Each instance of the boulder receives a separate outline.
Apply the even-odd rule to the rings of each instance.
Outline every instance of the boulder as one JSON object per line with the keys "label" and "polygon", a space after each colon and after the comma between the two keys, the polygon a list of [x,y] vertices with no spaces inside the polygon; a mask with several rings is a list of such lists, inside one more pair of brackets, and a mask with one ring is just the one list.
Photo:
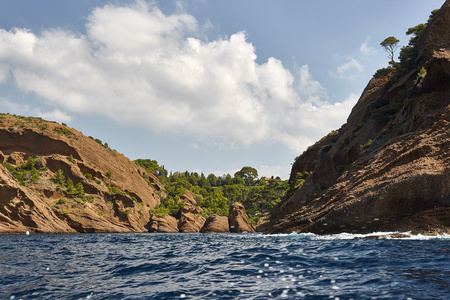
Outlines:
{"label": "boulder", "polygon": [[169,215],[163,216],[157,216],[153,214],[150,219],[148,226],[149,232],[170,233],[174,233],[179,232],[178,227],[178,223],[177,219]]}
{"label": "boulder", "polygon": [[205,218],[201,215],[202,209],[199,207],[190,204],[186,204],[182,209],[178,227],[180,232],[191,233],[195,233],[200,232],[200,230],[203,226],[205,222]]}
{"label": "boulder", "polygon": [[252,233],[256,231],[255,227],[250,221],[243,204],[236,202],[231,205],[229,211],[229,221],[230,231],[236,233],[241,233],[245,232]]}
{"label": "boulder", "polygon": [[228,217],[224,216],[220,216],[216,214],[212,214],[207,218],[203,227],[200,232],[203,233],[226,233],[230,232],[229,223]]}

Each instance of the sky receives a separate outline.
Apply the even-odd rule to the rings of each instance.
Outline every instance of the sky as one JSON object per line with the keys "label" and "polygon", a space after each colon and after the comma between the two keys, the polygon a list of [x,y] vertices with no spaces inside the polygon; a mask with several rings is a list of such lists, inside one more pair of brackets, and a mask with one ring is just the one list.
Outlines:
{"label": "sky", "polygon": [[256,168],[260,176],[278,176],[287,180],[294,159],[323,136],[343,125],[362,92],[376,70],[387,66],[389,59],[379,44],[388,36],[396,36],[404,46],[410,38],[404,34],[408,28],[427,21],[431,11],[441,7],[445,0],[317,0],[230,0],[226,1],[192,0],[181,1],[67,0],[0,0],[0,112],[39,117],[63,123],[102,141],[131,159],[145,158],[156,160],[168,170],[223,174],[233,174],[246,165]]}

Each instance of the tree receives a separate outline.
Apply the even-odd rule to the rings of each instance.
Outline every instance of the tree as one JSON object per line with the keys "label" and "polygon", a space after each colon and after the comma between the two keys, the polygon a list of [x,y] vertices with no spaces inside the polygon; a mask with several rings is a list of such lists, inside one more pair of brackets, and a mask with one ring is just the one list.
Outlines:
{"label": "tree", "polygon": [[210,185],[214,187],[218,185],[217,182],[218,180],[216,176],[214,175],[216,174],[211,174],[213,173],[209,174],[207,178],[210,183]]}
{"label": "tree", "polygon": [[240,178],[244,179],[246,185],[252,185],[253,181],[257,178],[258,178],[258,173],[256,169],[248,166],[245,166],[239,171],[234,174],[234,176]]}
{"label": "tree", "polygon": [[400,41],[396,38],[392,36],[390,36],[380,43],[380,44],[388,54],[388,57],[391,59],[391,63],[394,63],[394,55],[395,51],[399,48],[398,44]]}

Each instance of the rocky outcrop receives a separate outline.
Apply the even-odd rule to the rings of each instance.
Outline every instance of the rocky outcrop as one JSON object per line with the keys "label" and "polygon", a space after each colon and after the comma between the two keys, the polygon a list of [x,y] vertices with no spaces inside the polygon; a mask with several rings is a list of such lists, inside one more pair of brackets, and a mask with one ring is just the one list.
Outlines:
{"label": "rocky outcrop", "polygon": [[[317,161],[317,165],[301,188],[274,211],[269,232],[312,232],[322,234],[345,232],[368,232],[389,230],[441,233],[450,231],[450,48],[450,1],[446,1],[442,8],[433,18],[420,38],[419,53],[416,68],[392,85],[389,76],[381,76],[371,80],[353,109],[345,125],[332,134],[333,138],[326,137],[331,143],[320,141],[298,158],[292,169],[291,180],[300,172],[307,170],[312,161]],[[426,69],[426,75],[418,76],[418,72],[422,67]]]}
{"label": "rocky outcrop", "polygon": [[152,214],[149,221],[148,228],[149,232],[170,233],[174,233],[179,232],[178,227],[178,220],[174,217],[169,215],[163,216],[157,216],[154,214]]}
{"label": "rocky outcrop", "polygon": [[[22,233],[26,231],[41,233],[102,232],[145,232],[150,218],[150,209],[159,204],[162,187],[157,179],[138,166],[121,154],[66,126],[36,118],[26,118],[2,113],[0,117],[0,159],[3,163],[0,167],[0,233]],[[55,181],[58,172],[63,176],[60,183]]]}
{"label": "rocky outcrop", "polygon": [[224,216],[220,216],[216,214],[211,214],[206,220],[203,227],[200,232],[203,233],[226,233],[230,232],[229,221],[228,217]]}
{"label": "rocky outcrop", "polygon": [[250,221],[244,207],[241,203],[235,202],[237,203],[233,203],[230,207],[229,214],[229,223],[230,231],[236,233],[245,233],[243,232],[251,233],[255,232],[255,227]]}
{"label": "rocky outcrop", "polygon": [[194,205],[186,204],[181,210],[181,215],[178,226],[180,232],[191,233],[196,233],[200,231],[203,226],[205,222],[205,218],[201,215],[202,209]]}

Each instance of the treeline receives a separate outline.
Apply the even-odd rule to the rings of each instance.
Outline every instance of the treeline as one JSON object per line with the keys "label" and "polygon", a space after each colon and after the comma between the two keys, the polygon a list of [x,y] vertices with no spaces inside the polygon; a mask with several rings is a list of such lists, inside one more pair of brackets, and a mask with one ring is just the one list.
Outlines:
{"label": "treeline", "polygon": [[247,214],[251,217],[252,222],[257,223],[262,216],[271,211],[273,207],[283,199],[305,180],[301,176],[297,182],[289,185],[287,180],[283,180],[278,177],[273,178],[258,177],[258,173],[256,169],[248,166],[244,167],[233,175],[228,174],[220,176],[214,174],[210,174],[206,176],[202,173],[192,172],[169,172],[162,166],[158,165],[157,161],[146,159],[139,159],[134,162],[144,168],[150,173],[155,174],[158,178],[165,188],[167,196],[162,202],[160,206],[154,209],[155,213],[162,215],[170,214],[176,217],[183,205],[179,200],[181,195],[187,190],[193,192],[196,196],[197,205],[203,209],[203,215],[206,217],[214,213],[225,216],[228,216],[229,206],[235,202],[241,202],[245,206]]}

